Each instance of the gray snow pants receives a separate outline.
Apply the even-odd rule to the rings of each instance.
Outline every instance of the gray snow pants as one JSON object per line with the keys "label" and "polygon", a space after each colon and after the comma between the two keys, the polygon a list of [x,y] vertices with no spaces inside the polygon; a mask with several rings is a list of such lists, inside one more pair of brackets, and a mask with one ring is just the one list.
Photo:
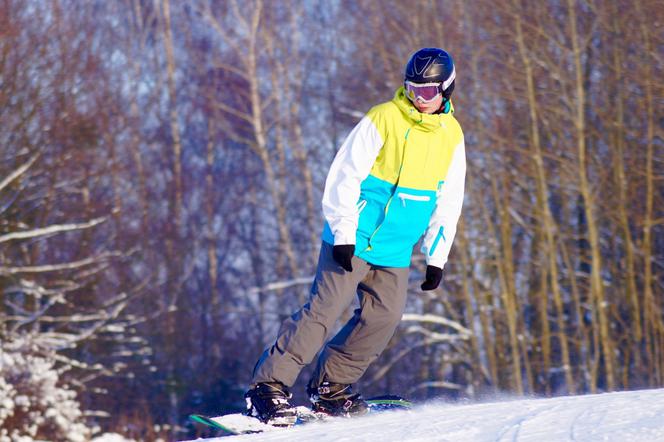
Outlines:
{"label": "gray snow pants", "polygon": [[334,261],[332,255],[332,245],[323,241],[316,274],[308,302],[282,324],[275,343],[262,354],[254,369],[252,384],[278,381],[289,387],[293,386],[301,370],[312,361],[331,333],[336,321],[351,304],[356,293],[359,298],[360,307],[354,311],[354,315],[337,334],[325,346],[320,356],[310,385],[318,385],[325,380],[338,383],[349,384],[356,382],[386,347],[400,320],[405,307],[409,269],[374,266],[355,256],[352,259],[353,272],[347,272]]}

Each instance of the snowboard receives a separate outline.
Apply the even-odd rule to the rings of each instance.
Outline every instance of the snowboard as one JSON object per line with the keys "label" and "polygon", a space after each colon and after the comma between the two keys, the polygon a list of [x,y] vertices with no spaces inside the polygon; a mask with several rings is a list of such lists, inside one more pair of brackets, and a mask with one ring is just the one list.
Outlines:
{"label": "snowboard", "polygon": [[[254,417],[246,415],[242,413],[233,413],[215,417],[193,414],[189,416],[190,420],[233,434],[246,434],[279,431],[290,427],[283,427],[266,424]],[[404,398],[393,395],[386,395],[384,396],[373,397],[366,400],[369,408],[369,414],[393,410],[406,410],[412,408],[412,403]],[[310,408],[303,406],[296,407],[297,413],[297,419],[295,426],[303,425],[312,422],[318,422],[344,418],[327,416],[313,412]]]}

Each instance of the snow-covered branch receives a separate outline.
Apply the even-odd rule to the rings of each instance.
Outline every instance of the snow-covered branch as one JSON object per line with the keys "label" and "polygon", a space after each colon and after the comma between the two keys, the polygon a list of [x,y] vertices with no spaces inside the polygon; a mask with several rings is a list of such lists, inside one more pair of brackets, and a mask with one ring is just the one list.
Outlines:
{"label": "snow-covered branch", "polygon": [[402,321],[407,321],[438,324],[450,327],[456,330],[461,334],[462,334],[464,339],[469,337],[473,334],[470,330],[459,323],[440,316],[429,314],[421,314],[405,313],[402,317]]}
{"label": "snow-covered branch", "polygon": [[12,240],[21,239],[25,239],[65,232],[90,228],[95,226],[105,221],[106,217],[100,217],[85,223],[64,224],[48,226],[48,227],[34,229],[26,231],[17,232],[13,232],[0,236],[0,243]]}
{"label": "snow-covered branch", "polygon": [[37,310],[33,312],[27,312],[19,306],[7,300],[5,304],[11,307],[16,311],[23,314],[25,316],[10,316],[6,317],[6,321],[16,321],[15,325],[12,327],[12,331],[16,331],[19,327],[36,321],[44,315],[46,311],[56,304],[61,302],[65,299],[61,293],[52,297]]}
{"label": "snow-covered branch", "polygon": [[364,381],[364,384],[368,386],[376,382],[385,376],[394,365],[405,356],[412,351],[417,348],[425,346],[430,343],[423,341],[414,345],[405,347],[387,362],[382,364],[377,372],[369,379]]}
{"label": "snow-covered branch", "polygon": [[256,294],[262,292],[270,291],[279,290],[298,285],[311,284],[314,278],[312,275],[307,277],[303,277],[291,279],[292,280],[279,281],[267,284],[262,287],[254,287],[250,288],[245,292],[248,294]]}
{"label": "snow-covered branch", "polygon": [[470,335],[463,334],[443,333],[436,332],[432,331],[417,325],[413,325],[406,328],[405,333],[409,334],[414,333],[419,333],[424,335],[428,337],[433,343],[440,342],[449,342],[469,339]]}
{"label": "snow-covered branch", "polygon": [[35,163],[39,156],[39,154],[35,154],[30,160],[8,175],[5,179],[0,182],[0,191],[1,191],[16,179],[22,175]]}
{"label": "snow-covered branch", "polygon": [[96,322],[84,329],[79,329],[74,333],[48,332],[41,333],[38,337],[40,343],[50,348],[59,349],[68,348],[79,342],[89,339],[104,327],[110,321],[118,318],[120,314],[126,307],[127,303],[119,303],[114,309],[109,312],[102,312]]}
{"label": "snow-covered branch", "polygon": [[10,267],[0,266],[0,275],[9,275],[29,273],[44,273],[65,270],[71,270],[80,268],[99,263],[114,257],[124,256],[124,254],[119,252],[106,252],[99,255],[87,258],[81,260],[58,264],[35,266],[28,266]]}
{"label": "snow-covered branch", "polygon": [[403,348],[387,362],[381,365],[380,369],[368,380],[364,380],[364,385],[370,385],[378,381],[385,376],[394,365],[414,350],[423,347],[427,347],[435,342],[426,338],[416,343]]}

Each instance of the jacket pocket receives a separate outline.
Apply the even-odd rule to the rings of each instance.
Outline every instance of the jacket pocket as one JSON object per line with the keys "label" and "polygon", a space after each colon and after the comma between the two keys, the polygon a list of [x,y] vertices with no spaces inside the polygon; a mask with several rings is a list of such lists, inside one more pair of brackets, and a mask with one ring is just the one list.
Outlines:
{"label": "jacket pocket", "polygon": [[406,202],[407,200],[423,202],[427,202],[431,200],[431,196],[421,195],[415,195],[402,192],[398,192],[397,197],[401,200],[402,204],[402,206],[406,207]]}

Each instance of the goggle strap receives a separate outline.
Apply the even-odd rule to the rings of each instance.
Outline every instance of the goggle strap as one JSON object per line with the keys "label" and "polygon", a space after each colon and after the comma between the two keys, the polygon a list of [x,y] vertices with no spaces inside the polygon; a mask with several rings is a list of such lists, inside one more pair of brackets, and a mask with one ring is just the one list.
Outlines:
{"label": "goggle strap", "polygon": [[451,84],[454,81],[456,74],[454,65],[453,68],[452,72],[450,76],[447,80],[442,83],[442,87],[443,91],[447,89]]}
{"label": "goggle strap", "polygon": [[407,85],[410,85],[414,87],[421,87],[438,86],[442,83],[438,82],[424,83],[418,83],[410,81],[405,81],[406,86]]}

